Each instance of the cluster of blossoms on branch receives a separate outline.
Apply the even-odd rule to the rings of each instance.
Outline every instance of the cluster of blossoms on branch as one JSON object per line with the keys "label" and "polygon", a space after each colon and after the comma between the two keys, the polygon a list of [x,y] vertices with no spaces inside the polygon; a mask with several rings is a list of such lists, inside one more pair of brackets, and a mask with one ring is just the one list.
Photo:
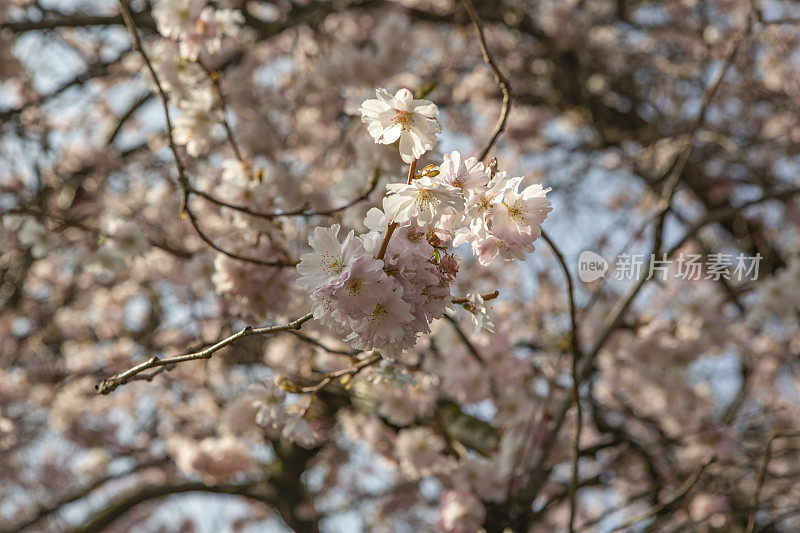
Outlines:
{"label": "cluster of blossoms on branch", "polygon": [[[449,246],[470,243],[481,264],[486,265],[498,254],[505,260],[525,259],[525,254],[534,251],[533,243],[541,234],[538,226],[553,208],[545,195],[549,190],[537,184],[519,190],[524,177],[510,178],[506,172],[486,167],[474,157],[465,158],[457,151],[445,155],[441,163],[416,170],[418,159],[434,146],[441,129],[437,121],[438,109],[432,102],[414,98],[410,90],[402,89],[393,96],[384,89],[377,89],[377,99],[367,100],[361,105],[362,119],[376,143],[391,144],[398,141],[401,156],[410,166],[407,183],[388,184],[382,210],[375,207],[369,210],[363,223],[370,231],[358,236],[352,231],[342,237],[340,225],[316,229],[308,240],[315,252],[303,254],[297,268],[301,276],[298,281],[311,297],[314,317],[360,350],[379,350],[385,357],[393,357],[414,346],[418,334],[431,332],[429,325],[433,319],[442,317],[451,302],[450,287],[458,271],[458,262]],[[470,305],[479,327],[484,321],[483,302],[473,298]]]}
{"label": "cluster of blossoms on branch", "polygon": [[242,27],[244,17],[240,10],[214,7],[203,0],[169,0],[157,4],[152,11],[159,33],[166,38],[156,42],[152,50],[152,62],[163,88],[181,111],[175,121],[173,134],[176,143],[185,146],[189,155],[197,157],[208,150],[214,139],[219,125],[223,119],[217,107],[218,99],[207,80],[211,75],[203,65],[208,60],[240,45],[247,39]]}
{"label": "cluster of blossoms on branch", "polygon": [[153,15],[160,33],[179,42],[181,55],[187,59],[193,61],[197,59],[201,51],[206,50],[215,54],[221,50],[223,37],[237,38],[241,30],[240,26],[245,22],[241,11],[234,9],[219,9],[207,4],[204,0],[172,0],[159,2],[153,9]]}

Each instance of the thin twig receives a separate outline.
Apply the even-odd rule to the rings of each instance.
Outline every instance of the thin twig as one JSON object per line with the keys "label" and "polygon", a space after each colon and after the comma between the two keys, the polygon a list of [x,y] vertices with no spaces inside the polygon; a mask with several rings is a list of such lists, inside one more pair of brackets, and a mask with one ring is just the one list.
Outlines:
{"label": "thin twig", "polygon": [[266,266],[287,267],[294,267],[297,263],[291,262],[265,261],[258,259],[246,257],[227,250],[218,245],[201,229],[196,216],[191,209],[190,198],[194,190],[191,186],[174,138],[172,121],[169,109],[169,100],[149,57],[143,46],[135,24],[134,19],[126,0],[119,0],[122,15],[133,42],[134,48],[141,56],[149,73],[153,80],[162,105],[166,125],[168,142],[178,173],[178,183],[182,191],[182,204],[181,211],[186,214],[190,223],[199,236],[205,243],[218,252],[237,260]]}
{"label": "thin twig", "polygon": [[351,377],[356,375],[364,369],[377,363],[383,358],[377,353],[360,361],[349,367],[342,369],[326,373],[324,378],[315,384],[308,386],[299,386],[288,384],[291,393],[315,393],[329,384],[335,379],[347,376]]}
{"label": "thin twig", "polygon": [[257,218],[272,219],[283,217],[302,216],[306,217],[313,216],[331,216],[368,199],[371,194],[377,187],[379,180],[376,173],[370,181],[369,188],[355,198],[340,206],[333,208],[310,211],[308,205],[305,205],[300,208],[293,210],[277,212],[262,212],[253,210],[245,206],[234,204],[220,200],[206,192],[195,189],[191,189],[191,193],[219,206],[238,211]]}
{"label": "thin twig", "polygon": [[101,394],[108,394],[120,386],[125,384],[138,374],[153,368],[201,359],[210,359],[215,352],[242,338],[254,335],[261,335],[290,330],[298,330],[302,325],[313,317],[313,313],[309,313],[287,324],[254,328],[250,326],[245,327],[237,333],[228,337],[205,349],[197,352],[165,358],[152,357],[146,361],[127,370],[104,380],[96,386],[96,391]]}
{"label": "thin twig", "polygon": [[206,66],[203,62],[198,59],[196,63],[205,71],[211,82],[220,107],[223,127],[225,131],[228,142],[237,160],[250,171],[251,167],[250,163],[245,159],[228,121],[227,114],[227,106],[221,83],[222,77],[220,73]]}
{"label": "thin twig", "polygon": [[660,504],[655,506],[645,513],[641,515],[634,517],[623,524],[612,530],[612,533],[628,529],[635,524],[648,519],[653,518],[667,511],[686,496],[689,491],[696,485],[705,469],[717,460],[713,455],[712,457],[696,468],[692,474],[677,491],[666,500]]}
{"label": "thin twig", "polygon": [[800,437],[800,432],[776,432],[771,435],[766,446],[763,460],[758,478],[756,490],[753,497],[753,502],[750,509],[745,533],[753,533],[755,526],[755,521],[761,495],[762,489],[766,479],[770,462],[772,457],[772,448],[775,440],[782,438]]}
{"label": "thin twig", "polygon": [[186,194],[186,207],[184,210],[191,224],[200,238],[210,247],[216,251],[222,254],[237,260],[257,264],[264,266],[281,267],[285,268],[289,267],[293,268],[297,265],[297,261],[267,261],[240,255],[225,249],[216,244],[201,228],[195,214],[188,206],[189,196],[190,195]]}
{"label": "thin twig", "polygon": [[[388,224],[386,232],[377,255],[376,254],[376,259],[382,260],[384,257],[390,240],[392,235],[398,226],[394,221]],[[412,161],[409,167],[407,182],[410,185],[414,178],[416,171],[417,160],[416,159]]]}
{"label": "thin twig", "polygon": [[[733,61],[740,46],[752,29],[753,16],[750,16],[746,26],[733,41],[731,48],[727,52],[721,67],[707,85],[702,95],[700,110],[692,125],[690,134],[684,147],[678,154],[664,176],[657,181],[665,181],[659,204],[658,219],[653,238],[653,251],[646,269],[635,284],[618,300],[609,313],[592,348],[585,355],[582,366],[578,370],[577,381],[580,385],[592,372],[594,360],[618,327],[630,306],[648,280],[648,269],[662,248],[665,219],[670,210],[674,194],[685,166],[692,152],[696,135],[703,123],[709,106]],[[550,451],[554,445],[572,402],[572,397],[562,402],[555,412],[553,426],[541,446],[542,452],[533,469],[534,473],[542,471]],[[534,476],[528,490],[528,496],[534,499],[544,480],[541,476]],[[689,237],[688,234],[668,252],[668,256],[674,254]]]}
{"label": "thin twig", "polygon": [[462,4],[476,29],[479,37],[480,45],[484,60],[491,69],[496,81],[500,87],[503,97],[501,112],[492,134],[489,140],[478,157],[479,160],[484,160],[491,149],[504,129],[511,107],[511,91],[509,82],[496,63],[488,48],[484,33],[483,24],[480,18],[477,14],[471,0],[462,0]]}
{"label": "thin twig", "polygon": [[[499,295],[499,291],[496,290],[488,293],[479,294],[484,301],[488,301],[497,298]],[[461,304],[465,304],[469,303],[468,297],[461,297],[459,298],[453,298],[452,303],[457,305]]]}
{"label": "thin twig", "polygon": [[315,346],[326,352],[336,355],[355,356],[362,352],[360,350],[350,349],[349,350],[332,348],[313,338],[295,330],[289,330],[288,332],[302,341]]}
{"label": "thin twig", "polygon": [[126,0],[119,0],[123,19],[128,30],[132,38],[134,48],[141,56],[149,73],[152,77],[161,101],[162,106],[167,128],[167,134],[169,146],[178,171],[178,179],[179,183],[184,189],[188,189],[188,180],[185,169],[180,157],[177,146],[174,140],[172,122],[169,109],[168,98],[164,89],[148,55],[143,46],[136,27],[134,19]]}
{"label": "thin twig", "polygon": [[580,383],[578,370],[582,355],[579,340],[579,328],[576,313],[573,279],[563,255],[555,243],[550,238],[544,230],[542,230],[542,237],[547,242],[560,264],[566,280],[568,292],[568,303],[571,323],[570,344],[572,354],[571,365],[572,382],[571,393],[576,409],[576,423],[573,447],[571,480],[569,490],[569,516],[568,529],[570,533],[575,532],[575,522],[577,514],[577,496],[579,472],[580,444],[583,422],[583,414],[580,399]]}

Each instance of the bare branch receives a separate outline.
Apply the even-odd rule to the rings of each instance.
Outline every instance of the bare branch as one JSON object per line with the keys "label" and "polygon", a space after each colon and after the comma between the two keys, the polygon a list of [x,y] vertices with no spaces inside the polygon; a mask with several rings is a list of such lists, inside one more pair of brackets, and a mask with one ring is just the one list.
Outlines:
{"label": "bare branch", "polygon": [[504,129],[511,106],[511,91],[509,82],[496,63],[488,48],[484,34],[483,23],[475,10],[471,0],[462,0],[462,4],[476,29],[479,37],[480,45],[484,59],[492,71],[496,81],[499,85],[503,96],[501,112],[491,137],[478,156],[478,160],[484,160]]}
{"label": "bare branch", "polygon": [[745,533],[752,533],[755,529],[755,524],[756,514],[758,510],[762,489],[767,476],[769,466],[772,456],[772,448],[775,440],[782,438],[795,438],[800,437],[800,432],[781,432],[779,431],[772,434],[767,443],[761,468],[759,473],[757,485],[753,498],[753,502],[748,515],[748,519]]}
{"label": "bare branch", "polygon": [[691,476],[687,479],[682,486],[666,500],[660,504],[650,509],[647,513],[634,517],[623,524],[615,528],[612,533],[628,529],[635,524],[640,522],[660,515],[668,511],[685,497],[692,488],[696,485],[705,469],[716,461],[716,457],[712,457],[695,469]]}
{"label": "bare branch", "polygon": [[108,378],[104,380],[96,386],[96,391],[100,394],[108,394],[120,386],[125,384],[137,375],[145,371],[153,368],[201,359],[210,359],[215,352],[242,338],[254,335],[262,335],[291,330],[299,330],[304,323],[313,318],[313,313],[309,313],[287,324],[254,328],[250,326],[245,327],[237,333],[220,341],[208,348],[197,352],[164,358],[153,357],[148,360],[133,367],[126,371]]}
{"label": "bare branch", "polygon": [[310,211],[308,205],[302,207],[294,210],[277,212],[263,212],[255,211],[245,206],[237,205],[222,201],[203,191],[192,189],[191,193],[219,206],[235,210],[255,217],[267,219],[273,219],[282,217],[301,216],[305,217],[316,216],[330,216],[347,209],[359,203],[367,200],[373,191],[377,188],[379,177],[376,172],[372,177],[368,189],[357,197],[340,206],[334,208]]}
{"label": "bare branch", "polygon": [[162,105],[167,131],[168,142],[178,173],[178,183],[183,192],[182,203],[182,212],[186,214],[192,226],[200,238],[213,249],[222,254],[237,260],[253,263],[265,266],[286,267],[296,267],[296,262],[268,261],[243,256],[225,249],[216,244],[200,227],[199,222],[190,205],[190,197],[193,191],[174,139],[172,122],[169,107],[169,101],[165,91],[147,53],[144,49],[136,27],[134,19],[126,0],[119,0],[123,18],[133,41],[134,48],[141,56],[154,83]]}
{"label": "bare branch", "polygon": [[542,230],[542,237],[548,243],[562,268],[567,283],[568,303],[571,323],[570,344],[572,355],[572,363],[571,367],[572,381],[571,393],[576,409],[576,423],[573,447],[571,480],[569,490],[569,519],[568,528],[570,533],[575,532],[575,523],[577,512],[577,496],[579,472],[580,444],[583,422],[583,414],[580,402],[580,383],[578,370],[582,355],[579,342],[579,328],[576,316],[576,312],[573,280],[563,255],[557,246],[550,238],[544,230]]}
{"label": "bare branch", "polygon": [[364,369],[377,363],[382,360],[382,356],[376,353],[349,367],[342,369],[326,373],[323,379],[313,385],[307,386],[301,386],[295,385],[285,380],[283,384],[290,392],[297,393],[315,393],[322,389],[336,379],[347,376],[352,377],[356,375]]}

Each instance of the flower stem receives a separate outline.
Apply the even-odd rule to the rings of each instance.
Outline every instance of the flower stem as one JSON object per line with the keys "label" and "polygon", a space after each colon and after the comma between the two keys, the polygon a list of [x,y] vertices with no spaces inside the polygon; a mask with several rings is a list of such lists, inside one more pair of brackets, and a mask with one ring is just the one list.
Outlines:
{"label": "flower stem", "polygon": [[[391,237],[398,225],[392,221],[388,226],[383,240],[378,253],[376,259],[382,260],[384,257]],[[417,160],[416,158],[410,165],[407,180],[407,184],[411,184],[416,172]]]}

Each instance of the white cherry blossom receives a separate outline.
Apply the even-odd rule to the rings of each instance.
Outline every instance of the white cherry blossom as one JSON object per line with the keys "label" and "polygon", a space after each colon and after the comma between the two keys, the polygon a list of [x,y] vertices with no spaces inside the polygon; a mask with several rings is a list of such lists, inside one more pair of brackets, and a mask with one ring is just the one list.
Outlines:
{"label": "white cherry blossom", "polygon": [[436,135],[442,131],[437,119],[438,107],[428,100],[414,99],[412,93],[407,89],[401,89],[393,97],[386,89],[376,89],[377,98],[364,101],[361,106],[362,122],[366,123],[370,134],[377,144],[391,144],[399,140],[399,151],[404,162],[410,163],[419,158],[436,144]]}
{"label": "white cherry blossom", "polygon": [[459,189],[439,179],[426,176],[413,180],[411,184],[387,184],[387,191],[388,195],[383,202],[384,211],[395,223],[402,223],[414,218],[422,225],[436,226],[444,217],[453,215],[464,210],[464,201]]}

